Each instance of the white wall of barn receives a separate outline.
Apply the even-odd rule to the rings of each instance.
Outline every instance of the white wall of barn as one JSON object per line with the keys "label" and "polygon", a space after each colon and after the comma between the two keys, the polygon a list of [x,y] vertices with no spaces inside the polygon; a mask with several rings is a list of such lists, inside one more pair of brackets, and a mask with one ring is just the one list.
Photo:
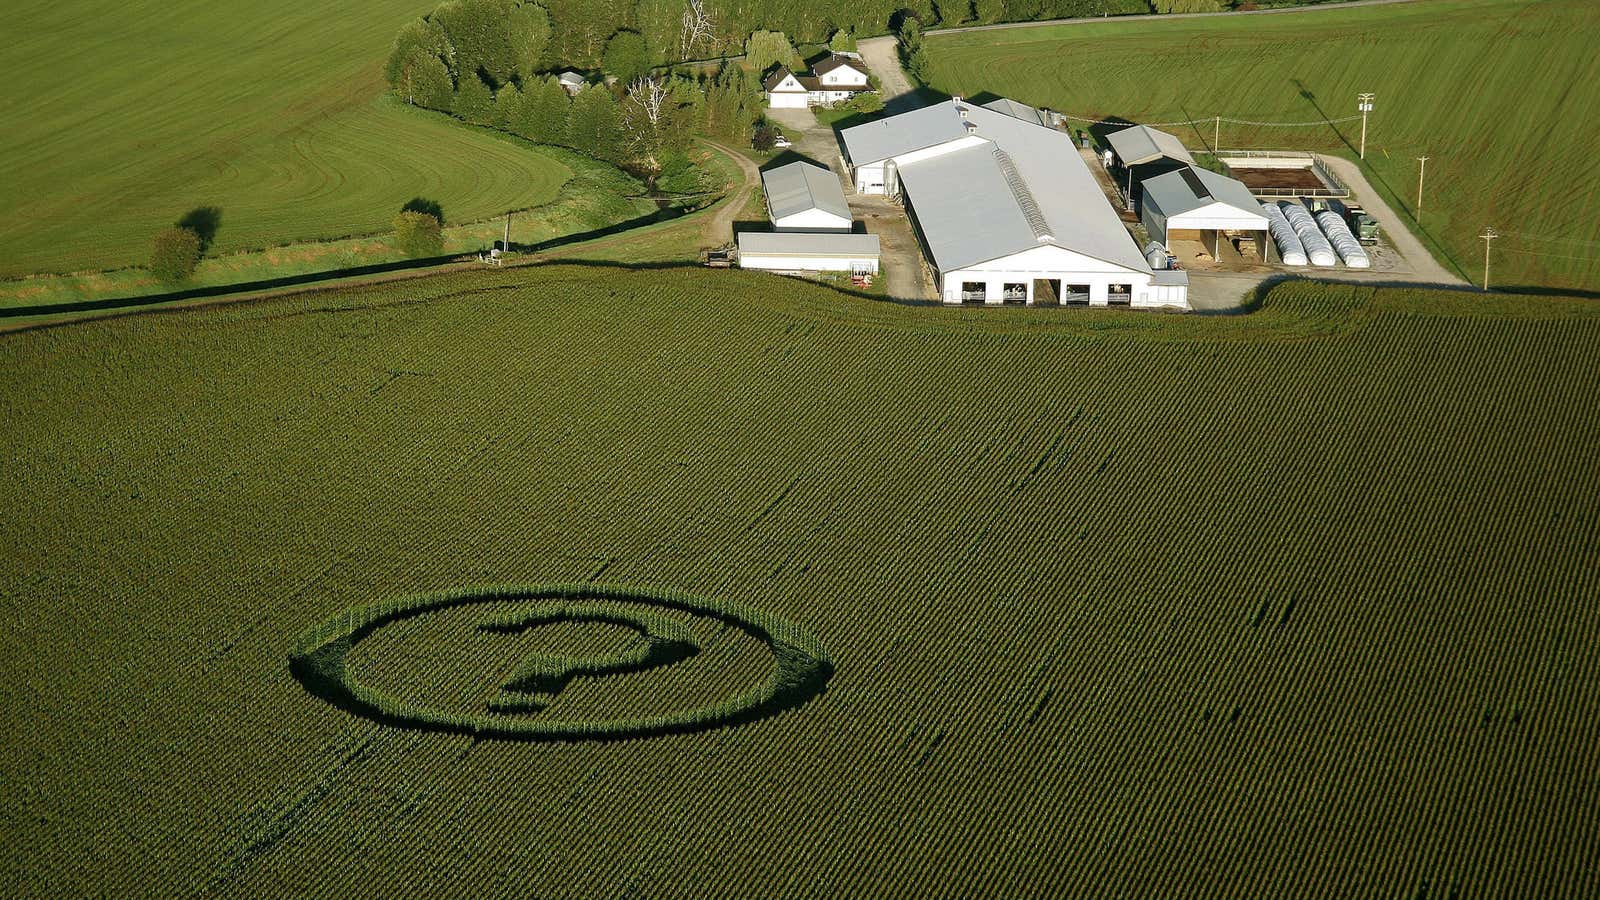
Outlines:
{"label": "white wall of barn", "polygon": [[850,272],[862,270],[875,274],[879,271],[879,259],[874,257],[828,256],[789,256],[774,254],[754,254],[746,253],[740,255],[739,264],[742,268],[781,272]]}
{"label": "white wall of barn", "polygon": [[1123,285],[1130,289],[1131,306],[1151,308],[1168,306],[1187,308],[1186,287],[1153,285],[1151,274],[1133,270],[1054,246],[1046,246],[941,274],[941,295],[944,303],[962,304],[966,285],[981,284],[986,305],[1000,305],[1006,302],[1006,285],[1023,285],[1023,300],[1031,306],[1035,299],[1034,280],[1059,280],[1063,294],[1074,284],[1089,287],[1089,303],[1093,306],[1109,306],[1111,285]]}
{"label": "white wall of barn", "polygon": [[780,218],[772,218],[773,226],[780,231],[830,233],[846,233],[852,231],[852,220],[820,209],[810,209]]}

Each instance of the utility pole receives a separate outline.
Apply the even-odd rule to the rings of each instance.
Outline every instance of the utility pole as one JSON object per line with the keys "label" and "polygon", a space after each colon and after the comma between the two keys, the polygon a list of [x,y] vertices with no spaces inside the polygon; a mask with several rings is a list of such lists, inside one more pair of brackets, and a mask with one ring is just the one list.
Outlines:
{"label": "utility pole", "polygon": [[1361,159],[1365,159],[1365,148],[1367,132],[1367,115],[1373,108],[1374,93],[1365,92],[1358,94],[1358,108],[1362,115],[1362,128],[1359,155]]}
{"label": "utility pole", "polygon": [[1214,123],[1214,138],[1212,148],[1213,152],[1220,151],[1220,116],[1216,116]]}
{"label": "utility pole", "polygon": [[506,213],[506,219],[504,231],[504,237],[502,243],[502,250],[509,253],[509,238],[511,222],[511,212]]}
{"label": "utility pole", "polygon": [[1127,185],[1127,193],[1126,208],[1131,212],[1133,209],[1132,195],[1133,173],[1134,166],[1130,163],[1127,167],[1128,172]]}
{"label": "utility pole", "polygon": [[1416,213],[1416,218],[1420,226],[1421,220],[1423,197],[1423,187],[1425,175],[1425,164],[1432,157],[1426,156],[1416,157],[1420,164],[1417,194]]}
{"label": "utility pole", "polygon": [[1497,231],[1492,227],[1486,227],[1485,232],[1478,237],[1485,241],[1485,265],[1483,285],[1483,291],[1489,290],[1490,263],[1490,248],[1493,240],[1499,236]]}

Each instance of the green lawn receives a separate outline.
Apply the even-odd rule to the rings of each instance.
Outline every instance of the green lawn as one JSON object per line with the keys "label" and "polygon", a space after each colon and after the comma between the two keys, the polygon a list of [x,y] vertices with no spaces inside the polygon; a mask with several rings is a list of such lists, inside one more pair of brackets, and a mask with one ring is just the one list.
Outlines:
{"label": "green lawn", "polygon": [[103,269],[145,262],[152,234],[198,206],[217,206],[223,213],[215,253],[385,231],[398,207],[417,195],[441,203],[449,222],[467,222],[552,201],[572,172],[557,159],[458,125],[442,116],[417,113],[382,97],[381,65],[398,26],[432,4],[415,0],[382,0],[354,5],[263,0],[252,4],[138,1],[115,4],[34,0],[7,15],[11,27],[0,54],[9,81],[0,105],[6,133],[0,145],[0,275]]}
{"label": "green lawn", "polygon": [[[1494,278],[1498,284],[1600,289],[1600,170],[1591,159],[1600,142],[1600,60],[1593,39],[1600,30],[1600,5],[1588,0],[1431,0],[1405,5],[1228,18],[1128,22],[991,31],[929,38],[932,86],[949,93],[992,93],[1074,114],[1155,122],[1222,117],[1277,122],[1338,118],[1354,113],[1358,91],[1377,93],[1368,146],[1369,176],[1400,213],[1412,214],[1420,155],[1428,155],[1422,230],[1446,263],[1476,281],[1482,275],[1482,231],[1487,224],[1500,229]],[[1223,125],[1223,147],[1299,147],[1355,156],[1360,122],[1309,128],[1258,128]],[[1174,129],[1192,147],[1206,147],[1214,139],[1209,125]]]}
{"label": "green lawn", "polygon": [[[547,265],[108,320],[0,336],[6,477],[0,480],[0,740],[6,842],[0,881],[10,895],[726,897],[1589,897],[1600,865],[1592,828],[1600,674],[1599,305],[1585,300],[1284,284],[1248,315],[1210,316],[1094,311],[907,308],[752,272]],[[612,743],[519,743],[385,725],[308,691],[288,662],[308,628],[357,625],[344,611],[391,598],[484,585],[588,581],[643,595],[682,591],[779,620],[812,638],[835,666],[824,688],[754,722]],[[503,604],[424,614],[361,639],[340,672],[393,698],[481,720],[515,673],[599,667],[517,722],[639,720],[706,708],[764,683],[774,655],[746,626],[653,605],[624,620],[671,616],[695,654],[643,672],[632,633],[588,614]],[[485,623],[564,618],[581,620],[487,635]]]}

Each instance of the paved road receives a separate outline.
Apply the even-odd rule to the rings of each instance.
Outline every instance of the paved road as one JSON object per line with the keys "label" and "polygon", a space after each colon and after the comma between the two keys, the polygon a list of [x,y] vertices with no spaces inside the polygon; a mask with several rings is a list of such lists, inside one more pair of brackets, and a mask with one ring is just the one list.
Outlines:
{"label": "paved road", "polygon": [[1355,162],[1334,156],[1322,156],[1323,160],[1353,192],[1355,201],[1377,219],[1389,242],[1396,247],[1414,272],[1414,276],[1418,281],[1455,286],[1466,286],[1468,281],[1439,264],[1401,219],[1371,186]]}

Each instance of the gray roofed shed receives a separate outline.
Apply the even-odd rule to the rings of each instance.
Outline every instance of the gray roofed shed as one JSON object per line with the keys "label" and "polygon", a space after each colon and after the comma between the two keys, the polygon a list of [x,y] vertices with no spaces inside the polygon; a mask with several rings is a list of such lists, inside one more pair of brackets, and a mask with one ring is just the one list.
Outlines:
{"label": "gray roofed shed", "polygon": [[983,104],[984,108],[990,109],[1034,124],[1045,125],[1044,118],[1038,109],[1006,98],[1000,98]]}
{"label": "gray roofed shed", "polygon": [[857,256],[877,258],[880,248],[879,235],[846,233],[742,232],[737,236],[740,254],[771,254],[787,256],[809,256],[826,257]]}
{"label": "gray roofed shed", "polygon": [[1191,164],[1195,161],[1176,136],[1147,126],[1138,125],[1110,133],[1106,140],[1124,165],[1138,165],[1165,159]]}
{"label": "gray roofed shed", "polygon": [[1267,227],[1265,217],[1261,215],[1261,205],[1253,196],[1247,186],[1235,179],[1202,169],[1191,167],[1154,177],[1143,182],[1144,198],[1155,203],[1166,216],[1178,216],[1219,202],[1261,219],[1261,228]]}
{"label": "gray roofed shed", "polygon": [[851,219],[851,213],[837,175],[828,169],[809,162],[797,161],[762,173],[763,185],[770,214],[775,224],[784,219],[813,210],[819,210],[843,219],[847,225]]}

